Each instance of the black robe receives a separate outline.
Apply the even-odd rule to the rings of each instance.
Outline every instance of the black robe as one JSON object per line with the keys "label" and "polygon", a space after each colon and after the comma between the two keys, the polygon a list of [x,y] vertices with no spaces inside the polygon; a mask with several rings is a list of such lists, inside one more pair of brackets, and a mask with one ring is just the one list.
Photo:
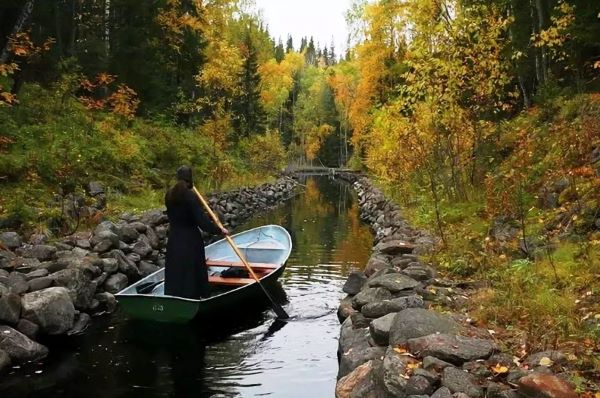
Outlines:
{"label": "black robe", "polygon": [[200,202],[193,191],[189,189],[183,189],[176,195],[167,194],[165,199],[170,226],[167,246],[165,272],[165,294],[175,296],[196,299],[209,296],[209,286],[203,239],[199,228],[206,232],[219,235],[221,231],[204,212]]}

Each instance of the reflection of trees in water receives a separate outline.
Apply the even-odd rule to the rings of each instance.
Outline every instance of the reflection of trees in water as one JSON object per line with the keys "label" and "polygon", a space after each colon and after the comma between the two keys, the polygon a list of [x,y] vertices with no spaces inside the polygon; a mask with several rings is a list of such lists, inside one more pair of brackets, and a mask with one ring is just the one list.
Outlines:
{"label": "reflection of trees in water", "polygon": [[[338,274],[340,271],[334,267],[325,267],[320,264],[342,263],[341,273],[345,274],[349,268],[358,262],[357,266],[363,266],[369,254],[372,237],[367,226],[360,222],[357,202],[351,186],[345,182],[322,176],[301,176],[298,181],[305,186],[303,192],[289,201],[283,206],[275,210],[265,217],[254,220],[250,226],[255,226],[267,223],[274,223],[284,226],[291,234],[294,247],[291,263],[302,266],[294,267],[293,274],[294,279],[301,277],[309,282],[315,273],[322,277],[331,274]],[[283,275],[282,280],[288,280],[291,276],[289,271]]]}

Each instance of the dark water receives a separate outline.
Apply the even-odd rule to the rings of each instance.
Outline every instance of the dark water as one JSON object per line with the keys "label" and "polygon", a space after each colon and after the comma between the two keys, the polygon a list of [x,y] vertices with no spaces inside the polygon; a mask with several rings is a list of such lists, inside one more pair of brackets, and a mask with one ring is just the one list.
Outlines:
{"label": "dark water", "polygon": [[18,370],[0,379],[0,396],[45,397],[152,397],[156,396],[233,397],[333,397],[337,367],[336,351],[339,328],[336,311],[345,277],[350,270],[364,265],[370,252],[372,237],[367,227],[359,222],[357,205],[349,185],[323,177],[306,177],[304,191],[281,207],[255,219],[237,230],[270,223],[282,225],[292,234],[294,247],[285,272],[280,280],[288,301],[284,307],[294,319],[286,323],[275,321],[269,309],[230,320],[229,325],[190,325],[176,326],[128,321],[118,314],[96,321],[84,335],[50,342],[52,355],[44,364]]}

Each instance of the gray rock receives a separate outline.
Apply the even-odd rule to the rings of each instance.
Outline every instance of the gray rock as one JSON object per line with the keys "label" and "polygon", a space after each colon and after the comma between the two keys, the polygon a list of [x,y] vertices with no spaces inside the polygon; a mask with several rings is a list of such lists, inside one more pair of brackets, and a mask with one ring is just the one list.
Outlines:
{"label": "gray rock", "polygon": [[413,358],[399,354],[392,347],[388,347],[385,353],[383,364],[383,380],[386,391],[393,397],[406,397],[406,391],[405,391],[408,381],[406,376],[409,372],[409,364],[415,364],[416,362]]}
{"label": "gray rock", "polygon": [[29,285],[26,279],[24,274],[17,272],[13,272],[9,274],[7,283],[10,291],[16,294],[23,294],[29,290]]}
{"label": "gray rock", "polygon": [[[131,222],[129,225],[134,228],[140,233],[144,233],[146,231],[147,227],[147,225],[143,223],[138,221],[133,221],[135,222]],[[137,237],[136,238],[137,240]]]}
{"label": "gray rock", "polygon": [[107,230],[103,230],[93,236],[91,243],[93,246],[93,251],[97,253],[104,253],[110,250],[115,248],[119,248],[119,236],[113,232]]}
{"label": "gray rock", "polygon": [[104,258],[103,260],[102,258],[102,263],[101,267],[103,271],[109,274],[111,274],[115,272],[119,269],[119,263],[117,259],[115,258]]}
{"label": "gray rock", "polygon": [[366,265],[364,272],[364,274],[368,277],[372,275],[376,272],[383,269],[390,267],[390,263],[387,258],[379,255],[373,255],[369,260]]}
{"label": "gray rock", "polygon": [[39,325],[36,324],[26,319],[21,318],[18,322],[16,326],[16,329],[31,339],[35,339],[38,335],[40,330]]}
{"label": "gray rock", "polygon": [[438,313],[434,311],[418,308],[409,308],[397,313],[390,331],[390,344],[394,346],[404,344],[410,339],[426,336],[435,333],[451,333],[459,330],[459,325],[449,317]]}
{"label": "gray rock", "polygon": [[[108,231],[113,233],[117,235],[120,235],[120,229],[117,225],[110,221],[104,221],[99,224],[96,227],[93,232],[93,238],[94,240],[95,236],[100,234],[103,232]],[[93,242],[92,245],[96,244],[98,242]]]}
{"label": "gray rock", "polygon": [[518,398],[518,394],[516,390],[512,390],[507,386],[497,383],[489,382],[486,391],[486,398]]}
{"label": "gray rock", "polygon": [[80,239],[75,242],[76,246],[81,249],[90,250],[92,246],[91,245],[90,241],[87,239]]}
{"label": "gray rock", "polygon": [[23,363],[41,360],[47,356],[48,352],[47,348],[33,341],[23,334],[11,327],[0,325],[0,349],[6,352],[9,356],[12,362],[17,363]]}
{"label": "gray rock", "polygon": [[162,210],[158,209],[148,211],[142,214],[140,218],[140,222],[144,224],[149,225],[153,227],[164,224],[168,223],[168,217],[164,214]]}
{"label": "gray rock", "polygon": [[110,276],[106,281],[104,285],[105,290],[110,293],[116,294],[123,289],[128,286],[128,280],[127,276],[121,273],[117,273]]}
{"label": "gray rock", "polygon": [[153,250],[154,249],[158,249],[160,246],[160,240],[153,228],[149,227],[146,231],[145,235],[147,238],[148,243],[149,243]]}
{"label": "gray rock", "polygon": [[43,268],[33,271],[26,274],[25,275],[26,280],[30,281],[30,280],[47,276],[49,273],[47,269]]}
{"label": "gray rock", "polygon": [[444,334],[432,334],[408,340],[408,345],[410,352],[421,357],[432,356],[451,363],[458,365],[471,361],[488,358],[498,349],[493,341],[452,335]]}
{"label": "gray rock", "polygon": [[21,300],[18,294],[12,293],[8,293],[1,296],[0,299],[0,321],[5,323],[12,324],[16,324],[20,318],[21,310]]}
{"label": "gray rock", "polygon": [[155,228],[156,233],[160,240],[164,240],[167,238],[169,229],[168,223],[167,225],[162,225]]}
{"label": "gray rock", "polygon": [[75,335],[82,334],[88,327],[90,323],[91,319],[89,315],[83,312],[80,312],[76,317],[72,328],[66,333],[69,335]]}
{"label": "gray rock", "polygon": [[[126,224],[121,228],[122,236],[122,240],[126,243],[132,243],[136,241],[140,235],[140,232],[136,229],[134,225],[130,224]],[[145,230],[145,225],[144,228]]]}
{"label": "gray rock", "polygon": [[343,323],[345,320],[347,318],[357,311],[353,308],[352,303],[352,296],[347,296],[343,299],[342,299],[338,308],[337,313],[338,319],[340,323]]}
{"label": "gray rock", "polygon": [[378,318],[391,313],[397,312],[409,308],[421,308],[424,306],[423,299],[415,294],[407,297],[400,297],[389,300],[385,300],[371,303],[364,305],[361,309],[361,313],[367,317],[372,318]]}
{"label": "gray rock", "polygon": [[381,346],[388,346],[390,328],[391,328],[395,314],[388,314],[384,316],[376,319],[372,321],[369,327],[370,333],[375,343]]}
{"label": "gray rock", "polygon": [[452,394],[450,390],[446,387],[440,387],[439,389],[434,392],[431,396],[431,398],[452,398]]}
{"label": "gray rock", "polygon": [[11,365],[11,360],[9,355],[4,350],[0,350],[0,373],[1,373]]}
{"label": "gray rock", "polygon": [[30,236],[30,237],[28,241],[29,244],[34,245],[45,245],[48,241],[48,236],[42,233],[35,233]]}
{"label": "gray rock", "polygon": [[141,261],[139,265],[139,270],[141,274],[142,277],[148,276],[157,271],[161,268],[152,263],[144,261]]}
{"label": "gray rock", "polygon": [[386,289],[381,287],[375,288],[368,288],[364,289],[359,293],[353,297],[352,302],[354,308],[359,309],[363,306],[370,303],[384,300],[393,298],[390,291]]}
{"label": "gray rock", "polygon": [[103,292],[95,295],[95,299],[99,302],[99,306],[102,310],[107,312],[108,313],[112,313],[116,309],[117,303],[115,298],[114,295],[108,292]]}
{"label": "gray rock", "polygon": [[359,312],[354,312],[350,317],[354,328],[368,328],[371,320],[366,318],[366,317]]}
{"label": "gray rock", "polygon": [[65,333],[72,327],[75,314],[75,309],[68,290],[63,287],[54,287],[26,294],[22,298],[22,317],[40,326],[40,330],[47,334],[53,335]]}
{"label": "gray rock", "polygon": [[389,273],[391,274],[386,274],[369,281],[367,284],[370,287],[382,287],[388,290],[393,293],[413,289],[421,284],[408,276],[397,273]]}
{"label": "gray rock", "polygon": [[435,277],[435,272],[433,268],[429,266],[425,265],[412,265],[405,268],[402,272],[404,274],[415,280],[420,281],[425,281],[431,279]]}
{"label": "gray rock", "polygon": [[51,274],[50,276],[53,280],[55,285],[67,288],[72,301],[76,308],[81,309],[86,309],[90,306],[97,287],[93,281],[94,274],[84,269],[78,268],[70,268]]}
{"label": "gray rock", "polygon": [[568,362],[567,357],[562,353],[558,351],[553,350],[549,350],[530,355],[525,359],[524,364],[529,366],[530,369],[540,366],[545,366],[540,363],[543,358],[547,358],[551,360],[553,365],[555,363],[559,365],[563,365]]}
{"label": "gray rock", "polygon": [[434,357],[430,356],[425,356],[423,359],[423,369],[430,371],[434,371],[440,373],[442,372],[444,368],[454,365]]}
{"label": "gray rock", "polygon": [[148,238],[144,235],[140,235],[137,242],[133,245],[133,252],[138,254],[143,258],[147,256],[151,253],[152,253],[152,247],[149,242]]}
{"label": "gray rock", "polygon": [[21,253],[22,257],[29,258],[33,258],[37,259],[41,261],[47,261],[53,259],[57,251],[56,247],[48,245],[32,245],[34,246],[29,246],[22,249]]}
{"label": "gray rock", "polygon": [[94,197],[100,194],[104,194],[105,192],[102,183],[101,183],[97,181],[92,181],[87,184],[86,189],[89,195],[93,197]]}
{"label": "gray rock", "polygon": [[408,381],[405,389],[405,393],[410,396],[428,396],[435,390],[435,386],[433,382],[429,379],[421,375],[412,374]]}
{"label": "gray rock", "polygon": [[0,243],[4,246],[10,250],[14,250],[22,245],[22,240],[19,234],[11,231],[12,232],[1,232],[0,235]]}
{"label": "gray rock", "polygon": [[464,371],[454,367],[448,367],[443,370],[442,379],[442,385],[448,388],[452,393],[463,393],[473,398],[482,397],[483,395],[483,390],[477,378],[470,374]]}
{"label": "gray rock", "polygon": [[17,269],[33,269],[39,267],[41,264],[40,260],[36,258],[30,258],[16,257],[11,260],[11,264],[12,268]]}
{"label": "gray rock", "polygon": [[355,271],[350,273],[343,287],[343,291],[348,294],[355,295],[360,292],[365,283],[367,279],[363,272]]}
{"label": "gray rock", "polygon": [[376,245],[373,250],[381,252],[385,254],[391,255],[395,255],[407,253],[412,253],[414,249],[414,245],[404,241],[400,240],[390,240],[392,241],[382,242]]}

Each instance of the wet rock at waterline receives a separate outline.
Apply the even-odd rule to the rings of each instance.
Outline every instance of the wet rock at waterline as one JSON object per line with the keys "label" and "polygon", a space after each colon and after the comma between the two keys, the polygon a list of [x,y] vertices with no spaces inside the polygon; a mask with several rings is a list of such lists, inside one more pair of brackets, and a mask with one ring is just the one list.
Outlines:
{"label": "wet rock at waterline", "polygon": [[40,326],[40,330],[44,333],[50,335],[63,334],[72,328],[75,315],[75,309],[68,290],[62,287],[54,287],[26,294],[22,297],[22,317]]}
{"label": "wet rock at waterline", "polygon": [[18,331],[10,327],[6,326],[0,325],[0,349],[8,354],[13,363],[23,363],[41,360],[47,356],[49,350],[44,346],[37,343]]}
{"label": "wet rock at waterline", "polygon": [[435,312],[435,311],[418,308],[410,308],[399,312],[395,317],[393,324],[390,330],[390,345],[403,345],[409,341],[407,340],[437,333],[451,333],[459,330],[459,325],[449,317]]}

